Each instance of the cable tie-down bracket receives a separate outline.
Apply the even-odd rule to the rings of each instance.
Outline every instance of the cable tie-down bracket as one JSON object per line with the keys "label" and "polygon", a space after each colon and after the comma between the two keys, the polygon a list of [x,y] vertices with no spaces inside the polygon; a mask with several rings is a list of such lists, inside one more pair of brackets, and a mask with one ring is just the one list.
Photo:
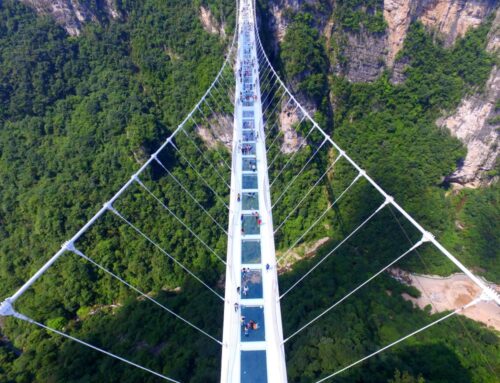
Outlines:
{"label": "cable tie-down bracket", "polygon": [[4,317],[9,316],[13,316],[17,313],[16,312],[14,309],[13,304],[10,299],[11,298],[6,298],[0,305],[0,316],[4,316]]}
{"label": "cable tie-down bracket", "polygon": [[63,249],[67,251],[74,252],[76,251],[76,249],[73,241],[66,241],[62,246]]}
{"label": "cable tie-down bracket", "polygon": [[103,207],[112,212],[116,214],[117,212],[113,206],[112,202],[110,201],[106,202],[103,206]]}
{"label": "cable tie-down bracket", "polygon": [[382,205],[382,206],[386,206],[390,204],[393,204],[394,202],[394,197],[393,197],[389,195],[385,195],[385,200],[383,204]]}
{"label": "cable tie-down bracket", "polygon": [[433,234],[427,231],[426,231],[424,232],[423,232],[421,240],[423,242],[432,242],[434,239],[435,238]]}
{"label": "cable tie-down bracket", "polygon": [[481,301],[485,302],[494,301],[498,304],[500,298],[498,294],[495,290],[488,286],[483,289],[479,298]]}

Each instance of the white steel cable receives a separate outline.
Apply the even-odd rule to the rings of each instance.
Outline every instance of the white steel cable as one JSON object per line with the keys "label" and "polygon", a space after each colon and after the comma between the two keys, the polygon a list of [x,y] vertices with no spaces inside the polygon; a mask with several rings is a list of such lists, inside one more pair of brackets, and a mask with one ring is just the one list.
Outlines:
{"label": "white steel cable", "polygon": [[[229,94],[229,97],[227,93],[221,93],[227,89],[224,84],[222,84],[219,80],[214,88],[213,88],[216,92],[218,96],[222,98],[227,97],[228,97],[230,102],[232,102],[230,96]],[[217,85],[220,85],[223,90],[221,91],[219,91],[219,89]]]}
{"label": "white steel cable", "polygon": [[303,280],[318,267],[332,254],[346,242],[376,215],[390,202],[386,200],[365,220],[357,227],[336,246],[318,262],[312,267],[288,289],[281,295],[279,299],[281,299],[300,283]]}
{"label": "white steel cable", "polygon": [[275,208],[274,207],[282,198],[285,195],[289,188],[298,178],[303,172],[309,164],[314,158],[324,145],[327,141],[325,138],[322,143],[320,145],[309,158],[301,169],[286,186],[283,190],[281,194],[276,201],[272,204],[271,208]]}
{"label": "white steel cable", "polygon": [[[238,33],[238,18],[236,18],[236,23],[235,32],[230,47],[223,64],[212,83],[197,103],[175,130],[137,171],[133,176],[139,176],[172,140],[211,91],[227,66],[231,57],[235,44]],[[6,303],[12,304],[42,276],[66,250],[64,245],[43,265],[10,297],[5,300]],[[111,204],[119,198],[128,188],[132,182],[131,178],[112,196],[110,200],[73,235],[66,243],[73,243],[85,233],[107,210],[107,205]]]}
{"label": "white steel cable", "polygon": [[[279,119],[276,119],[275,123],[271,127],[267,132],[265,138],[267,139],[272,132],[272,128],[273,130],[274,126],[278,126]],[[274,113],[277,108],[280,104],[283,98],[283,96],[282,96],[276,105],[272,113]],[[290,97],[282,110],[286,109],[292,100]],[[286,91],[285,93],[282,95],[286,95]],[[296,110],[295,108],[294,112],[295,114],[295,110]],[[267,127],[267,124],[266,125]]]}
{"label": "white steel cable", "polygon": [[[262,115],[267,114],[267,116],[271,116],[276,112],[278,107],[281,103],[282,102],[285,95],[287,95],[286,92],[283,92],[274,106],[270,113],[268,113],[268,109],[271,104],[270,103],[268,107],[266,107]],[[266,122],[264,126],[264,130],[267,123],[268,118],[266,116]],[[288,105],[288,104],[289,103],[285,104]],[[267,138],[267,135],[266,136]]]}
{"label": "white steel cable", "polygon": [[[278,133],[280,133],[279,124],[279,117],[276,117],[276,119],[272,125],[270,127],[269,123],[269,119],[268,121],[267,119],[263,126],[263,129],[265,133],[265,140],[267,140],[273,131],[274,127],[278,127]],[[269,115],[272,116],[272,113],[275,113],[277,108],[282,100],[282,99],[279,100],[272,111]],[[291,100],[290,98],[284,107],[288,107],[288,105]],[[266,129],[267,127],[267,131],[266,133]]]}
{"label": "white steel cable", "polygon": [[129,221],[114,208],[111,205],[108,209],[130,226],[134,230],[141,236],[154,246],[161,252],[173,261],[184,270],[202,284],[213,293],[222,300],[225,299],[213,289],[204,282],[195,274],[175,258],[149,237],[136,226]]}
{"label": "white steel cable", "polygon": [[136,182],[154,199],[169,213],[179,222],[197,239],[213,254],[224,264],[226,264],[226,262],[202,239],[182,220],[167,206],[140,180],[137,176]]}
{"label": "white steel cable", "polygon": [[[271,167],[282,153],[279,150],[278,152],[273,159],[268,165],[268,171]],[[268,152],[272,148],[275,142],[279,136],[279,134],[277,134],[274,140],[267,150],[265,151]],[[301,124],[304,120],[306,118],[304,115],[298,123],[299,124]],[[297,153],[296,151],[294,154]]]}
{"label": "white steel cable", "polygon": [[335,165],[338,160],[342,157],[342,153],[340,153],[333,162],[321,176],[302,198],[296,205],[288,214],[286,217],[274,231],[274,234],[284,225],[291,216],[297,209],[308,196],[312,191],[321,181]]}
{"label": "white steel cable", "polygon": [[[269,146],[266,150],[266,154],[270,152],[270,151],[274,146],[275,142],[284,134],[281,130],[279,130],[276,135],[275,137]],[[274,161],[276,157],[275,157],[271,163],[271,165]],[[277,156],[281,153],[279,153],[275,156]],[[276,121],[275,126],[277,123]]]}
{"label": "white steel cable", "polygon": [[180,383],[179,381],[175,380],[136,363],[131,361],[86,342],[79,339],[63,332],[45,325],[26,316],[15,311],[12,315],[16,318],[27,322],[33,324],[50,332],[54,333],[99,352],[116,359],[121,361],[132,366],[154,375],[162,379],[175,383]]}
{"label": "white steel cable", "polygon": [[212,162],[206,158],[205,154],[183,128],[182,131],[184,134],[193,145],[200,154],[205,161],[215,172],[218,176],[229,189],[230,187],[226,180],[220,173]]}
{"label": "white steel cable", "polygon": [[226,235],[228,234],[226,230],[204,207],[181,182],[173,175],[158,158],[155,158],[156,162],[166,171],[168,175],[172,177],[176,182],[190,197],[205,213]]}
{"label": "white steel cable", "polygon": [[[437,240],[432,236],[431,241],[433,245],[465,274],[493,301],[500,305],[500,295],[495,291],[484,283],[481,279],[476,276],[466,267]],[[363,177],[385,198],[391,198],[390,203],[416,228],[423,234],[428,233],[419,223],[388,194],[349,156],[345,153],[345,157],[348,162],[359,171],[363,173]],[[256,25],[254,25],[256,38],[259,45],[269,66],[270,66],[277,79],[290,96],[300,107],[303,112],[311,122],[338,151],[343,151],[332,138],[319,126],[302,105],[298,103],[296,99],[283,82],[274,69],[264,51]],[[254,11],[254,18],[256,19],[255,9]]]}
{"label": "white steel cable", "polygon": [[217,339],[200,328],[181,316],[159,302],[150,296],[129,283],[119,276],[103,266],[79,250],[75,248],[69,250],[84,259],[112,277],[116,279],[140,295],[144,298],[150,301],[188,325],[221,345],[223,343]]}
{"label": "white steel cable", "polygon": [[384,351],[413,336],[453,316],[480,302],[482,298],[477,298],[461,307],[417,330],[395,341],[372,353],[343,368],[317,381],[316,383],[320,383],[325,381],[347,370]]}
{"label": "white steel cable", "polygon": [[[213,150],[217,153],[219,157],[222,161],[225,166],[230,170],[231,170],[231,167],[229,166],[224,158],[220,152],[220,151],[214,148]],[[195,118],[191,118],[192,121],[195,125],[198,130],[200,130],[200,126],[198,124],[194,119]],[[214,127],[207,121],[209,127],[212,128]]]}
{"label": "white steel cable", "polygon": [[265,95],[263,100],[262,101],[263,108],[265,111],[266,107],[267,106],[265,106],[270,96],[272,98],[275,91],[276,91],[275,86],[278,85],[278,89],[282,89],[280,85],[276,80],[273,84],[266,89],[264,89]]}
{"label": "white steel cable", "polygon": [[208,183],[205,179],[199,172],[184,155],[180,151],[177,147],[176,145],[172,144],[172,145],[176,151],[180,154],[181,158],[185,161],[192,170],[194,170],[197,175],[205,184],[214,194],[222,203],[229,211],[229,206],[227,205],[223,199]]}
{"label": "white steel cable", "polygon": [[409,249],[395,259],[376,273],[345,295],[340,299],[317,316],[304,325],[285,339],[283,342],[284,343],[308,327],[348,298],[355,293],[360,289],[377,277],[394,264],[416,249],[424,243],[428,239],[422,239],[416,243]]}
{"label": "white steel cable", "polygon": [[[234,118],[234,117],[233,113],[226,111],[223,106],[222,106],[212,92],[211,94],[210,92],[210,97],[212,98],[215,105],[214,109],[208,102],[208,97],[205,101],[210,108],[213,114],[216,115],[217,113],[227,115],[230,117],[228,118]],[[223,98],[223,95],[219,96]]]}
{"label": "white steel cable", "polygon": [[[276,96],[280,93],[278,93],[281,88],[276,92],[275,91],[267,104],[268,105],[263,106],[262,111],[262,113],[263,119],[267,121],[273,114],[276,110],[279,105],[279,102],[282,100],[284,95],[287,93],[283,91],[279,96],[280,97]],[[274,102],[274,106],[271,112],[269,112],[269,109]],[[277,99],[278,101],[275,100]]]}
{"label": "white steel cable", "polygon": [[278,258],[277,263],[283,258],[287,256],[289,253],[309,232],[312,228],[316,226],[330,210],[334,206],[335,206],[340,199],[344,196],[357,181],[362,177],[359,173],[351,182],[333,202],[328,204],[327,208],[321,214],[302,234],[288,249],[282,256]]}
{"label": "white steel cable", "polygon": [[[280,176],[290,163],[295,157],[300,150],[300,147],[298,150],[293,153],[279,172],[273,179],[273,180],[270,184],[270,188],[272,187],[275,182]],[[314,125],[309,131],[305,138],[304,137],[304,142],[307,142],[307,139],[310,135],[315,129]]]}

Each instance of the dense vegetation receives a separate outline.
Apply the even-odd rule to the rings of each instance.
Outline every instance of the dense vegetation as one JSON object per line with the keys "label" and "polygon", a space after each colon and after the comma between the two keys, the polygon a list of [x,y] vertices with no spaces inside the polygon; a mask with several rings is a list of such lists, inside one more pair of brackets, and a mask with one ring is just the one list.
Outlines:
{"label": "dense vegetation", "polygon": [[[0,7],[0,122],[0,176],[2,183],[0,210],[1,297],[9,295],[73,234],[128,178],[177,125],[206,89],[221,66],[229,40],[205,32],[198,17],[199,5],[178,1],[121,2],[120,11],[126,21],[87,25],[80,38],[71,38],[50,19],[39,17],[16,1],[5,1]],[[218,375],[220,352],[218,345],[150,303],[136,300],[136,294],[78,257],[68,253],[15,305],[21,312],[181,380],[214,381]],[[221,337],[222,303],[159,251],[111,213],[107,213],[76,245],[84,253],[217,337]],[[14,320],[7,320],[4,329],[14,343],[2,347],[1,382],[91,381],[157,381],[143,373]],[[113,205],[117,210],[217,291],[223,264],[136,184]],[[212,177],[213,173],[188,137],[181,134],[176,141],[182,154],[175,154],[172,146],[162,152],[160,158],[174,176],[183,183],[223,226],[227,226],[227,212],[222,204],[227,195],[227,187]],[[223,258],[227,241],[221,231],[159,166],[154,166],[140,178],[181,219],[200,229],[197,234]],[[232,1],[225,1],[213,14],[226,22],[230,33],[235,19]],[[209,107],[203,106],[185,126],[190,138],[200,145],[201,141],[192,134],[195,122],[200,122]],[[220,148],[220,153],[211,150],[205,155],[213,160],[229,154]],[[200,172],[209,182],[205,186],[195,173]],[[79,367],[93,364],[92,372]],[[220,200],[210,191],[209,186],[220,194]],[[183,157],[189,159],[194,168],[188,166]],[[193,344],[191,348],[180,347],[187,343]],[[226,82],[233,78],[228,70]],[[179,286],[181,293],[172,293]]]}
{"label": "dense vegetation", "polygon": [[[331,73],[330,80],[334,106],[333,123],[328,125],[328,111],[300,82],[303,77],[325,76],[324,65],[314,65],[324,59],[324,48],[316,37],[313,17],[301,14],[292,20],[280,49],[281,67],[293,86],[317,106],[317,118],[333,134],[333,138],[390,193],[464,262],[494,281],[498,281],[498,240],[500,232],[497,224],[499,188],[497,184],[483,189],[451,193],[443,181],[465,154],[462,144],[434,125],[443,110],[452,110],[467,93],[476,91],[484,85],[493,64],[493,57],[484,51],[491,21],[470,32],[449,50],[433,39],[418,22],[412,25],[398,59],[407,63],[404,82],[397,86],[390,81],[391,73],[386,73],[372,84],[355,84]],[[288,343],[287,352],[290,380],[298,382],[314,381],[385,345],[439,317],[414,308],[399,296],[406,289],[386,275],[382,275],[355,296],[343,303]],[[498,376],[498,337],[471,321],[457,318],[438,326],[359,368],[337,377],[335,381],[350,382],[414,381],[495,382]],[[394,211],[384,209],[376,218],[285,297],[282,305],[285,336],[290,335],[411,246],[420,236]],[[365,219],[381,201],[371,186],[360,182],[301,241],[311,242],[325,236],[332,238],[312,260],[305,260],[293,265],[293,271],[282,276],[280,287],[284,292]],[[271,178],[278,176],[274,199],[278,198],[287,184],[294,179],[295,185],[274,209],[274,219],[279,223],[335,157],[336,152],[324,149],[296,180],[297,172],[318,146],[318,141],[309,139],[309,145],[293,156],[282,156],[271,169]],[[323,191],[311,195],[312,203],[305,203],[289,219],[278,238],[278,246],[284,252],[319,215],[346,187],[355,174],[345,161],[340,161],[323,185]],[[458,270],[448,260],[429,246],[424,246],[395,265],[421,273],[447,275]],[[303,123],[295,127],[306,136],[311,126]],[[279,172],[291,157],[292,164],[284,173]],[[304,256],[304,250],[297,249],[297,255]],[[418,291],[406,290],[415,297]]]}
{"label": "dense vegetation", "polygon": [[[119,1],[122,21],[88,24],[80,37],[70,38],[49,19],[41,18],[13,0],[0,4],[0,231],[0,296],[7,297],[53,253],[126,180],[177,125],[207,87],[221,65],[234,22],[232,0]],[[467,91],[483,85],[493,60],[484,50],[488,23],[470,33],[450,50],[436,44],[419,24],[413,25],[400,58],[409,61],[405,84],[393,85],[386,74],[373,84],[352,84],[332,75],[324,45],[310,15],[295,16],[281,48],[280,67],[302,97],[316,106],[318,120],[381,184],[471,266],[484,268],[488,277],[498,280],[498,226],[492,225],[498,215],[499,186],[447,197],[441,181],[465,153],[461,145],[433,125],[441,109],[452,109]],[[67,253],[16,305],[20,312],[184,382],[215,382],[219,378],[220,346],[169,315],[75,255]],[[404,292],[417,297],[418,292],[384,276],[286,344],[290,381],[307,382],[324,375],[439,317],[414,308],[399,296]],[[108,212],[77,244],[79,249],[212,335],[221,338],[222,302],[114,215]],[[493,382],[498,372],[499,341],[496,335],[471,321],[455,318],[338,378],[343,382]],[[339,253],[329,259],[282,302],[285,334],[291,333],[410,246],[419,236],[393,211],[386,209]],[[155,382],[156,378],[17,320],[9,319],[2,323],[0,350],[0,380],[7,382]],[[137,184],[113,206],[221,294],[223,265]],[[219,178],[208,165],[229,157],[224,147],[205,151],[206,161],[196,149],[203,144],[196,134],[176,137],[179,154],[170,147],[159,156],[171,173],[185,184],[223,227],[227,226],[227,170]],[[140,179],[182,219],[197,229],[200,238],[224,258],[226,237],[159,165],[154,165]],[[308,242],[327,235],[332,239],[317,255],[324,255],[382,202],[368,184],[360,181],[303,240]],[[311,196],[290,218],[277,235],[278,249],[283,253],[357,175],[343,159]],[[342,1],[333,16],[347,30],[380,33],[384,28],[379,1]],[[323,147],[274,210],[275,223],[281,222],[307,189],[324,172],[337,153]],[[270,172],[275,200],[323,140],[314,130],[305,146],[281,173],[290,156],[281,156],[278,143],[268,154],[277,158]],[[431,273],[450,273],[449,263],[427,246],[401,263],[404,268]],[[204,32],[199,19],[199,5],[209,6],[216,20],[226,25],[227,39]],[[297,263],[280,281],[284,292],[315,262],[314,258]],[[204,105],[185,128],[189,135],[211,110]],[[227,113],[229,101],[220,93],[214,101]],[[304,137],[310,132],[311,124],[299,123],[296,127]],[[332,11],[321,2],[314,12]],[[330,90],[336,111],[330,115]],[[200,182],[197,171],[209,182]],[[464,228],[454,225],[458,218]]]}

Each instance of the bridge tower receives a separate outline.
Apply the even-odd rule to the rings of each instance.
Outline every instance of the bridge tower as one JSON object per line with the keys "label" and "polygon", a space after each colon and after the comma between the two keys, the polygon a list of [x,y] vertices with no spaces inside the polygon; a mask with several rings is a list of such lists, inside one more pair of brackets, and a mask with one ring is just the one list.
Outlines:
{"label": "bridge tower", "polygon": [[246,382],[267,382],[278,383],[287,381],[280,306],[271,205],[259,78],[259,62],[257,54],[254,3],[250,0],[241,0],[238,16],[238,41],[235,74],[236,78],[234,120],[229,228],[226,275],[221,381],[225,383]]}

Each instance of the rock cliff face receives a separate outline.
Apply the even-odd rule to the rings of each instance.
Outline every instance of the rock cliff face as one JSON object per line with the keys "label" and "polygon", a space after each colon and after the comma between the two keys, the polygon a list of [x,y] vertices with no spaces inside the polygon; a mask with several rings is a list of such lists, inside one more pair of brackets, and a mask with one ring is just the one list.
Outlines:
{"label": "rock cliff face", "polygon": [[200,6],[200,20],[204,29],[209,33],[213,34],[217,34],[223,37],[227,36],[226,35],[225,28],[226,27],[224,23],[220,23],[216,21],[210,9],[204,6]]}
{"label": "rock cliff face", "polygon": [[[98,15],[84,1],[78,0],[17,0],[34,9],[38,14],[51,16],[59,24],[71,35],[79,35],[84,24],[88,22],[98,20]],[[101,3],[102,10],[110,19],[116,19],[121,16],[115,5],[114,0],[103,0]]]}
{"label": "rock cliff face", "polygon": [[283,135],[283,141],[281,147],[281,151],[286,154],[294,153],[300,149],[306,142],[304,138],[300,136],[294,128],[294,125],[300,122],[303,116],[294,108],[289,106],[287,107],[283,107],[280,113],[279,118],[279,128]]}
{"label": "rock cliff face", "polygon": [[387,36],[374,34],[364,33],[357,34],[349,33],[346,36],[346,42],[342,53],[346,58],[346,63],[343,69],[338,72],[346,77],[352,82],[371,82],[378,78],[385,69],[385,63],[384,59],[387,47]]}
{"label": "rock cliff face", "polygon": [[[491,182],[499,176],[492,177],[491,172],[498,168],[500,111],[496,105],[500,98],[500,69],[496,65],[492,70],[486,86],[485,92],[468,97],[463,100],[456,111],[450,116],[437,120],[438,125],[448,128],[452,134],[461,140],[467,147],[467,155],[464,161],[454,173],[449,176],[449,181],[467,187],[477,187],[483,184]],[[500,10],[498,10],[494,23],[496,26],[490,33],[487,49],[498,54],[500,50]]]}
{"label": "rock cliff face", "polygon": [[417,20],[421,21],[427,28],[440,36],[444,41],[446,46],[452,45],[457,38],[463,36],[469,28],[478,26],[488,15],[492,13],[498,4],[496,0],[418,0],[414,1],[406,0],[384,0],[384,17],[387,23],[388,46],[387,61],[388,66],[392,66],[396,56],[403,46],[404,41],[409,26],[412,21]]}
{"label": "rock cliff face", "polygon": [[[300,11],[307,5],[310,9],[315,3],[323,5],[322,11],[314,13],[314,23],[326,38],[328,49],[336,44],[343,59],[341,64],[335,57],[332,61],[332,72],[344,76],[352,82],[370,82],[376,80],[386,68],[392,69],[392,80],[395,84],[405,81],[404,70],[408,63],[401,59],[397,60],[397,54],[402,49],[410,24],[418,19],[430,32],[450,46],[470,29],[479,26],[499,5],[498,0],[382,0],[384,18],[387,24],[386,33],[370,33],[362,29],[358,33],[339,29],[332,14],[335,10],[336,0],[330,0],[327,7],[325,1],[271,0],[269,4],[270,14],[268,28],[272,31],[277,42],[283,39],[292,14]],[[500,69],[495,67],[492,71],[484,91],[463,100],[457,110],[452,114],[437,121],[438,125],[447,129],[467,146],[468,154],[459,168],[447,179],[451,182],[470,187],[475,187],[491,181],[491,175],[498,164],[498,150],[499,140],[497,131],[500,111],[495,106],[500,96]],[[489,52],[498,52],[500,45],[500,18],[498,10],[494,24],[497,28],[490,33],[488,48]],[[281,118],[284,131],[288,132],[291,128],[287,118]],[[301,147],[299,143],[290,147]]]}
{"label": "rock cliff face", "polygon": [[[383,13],[387,26],[386,33],[375,34],[364,31],[356,33],[342,32],[343,41],[338,42],[346,63],[342,68],[338,65],[334,65],[334,72],[345,76],[352,82],[371,82],[378,78],[386,66],[390,68],[396,65],[396,82],[402,80],[401,73],[404,66],[395,62],[397,54],[403,46],[409,26],[412,21],[419,20],[431,31],[442,38],[447,46],[452,45],[457,38],[464,35],[469,28],[476,27],[490,14],[494,11],[498,4],[498,0],[383,0]],[[323,1],[315,0],[269,0],[269,8],[268,27],[272,32],[276,43],[281,42],[286,34],[287,27],[291,20],[290,15],[307,7],[308,11],[318,9],[314,14],[314,20],[318,28],[329,41],[332,37],[332,14],[336,5],[336,0]]]}
{"label": "rock cliff face", "polygon": [[220,143],[230,150],[232,145],[233,121],[232,116],[224,115],[218,115],[215,117],[211,118],[207,124],[196,127],[196,131],[200,138],[204,141],[205,145],[209,148],[216,148],[219,143]]}

